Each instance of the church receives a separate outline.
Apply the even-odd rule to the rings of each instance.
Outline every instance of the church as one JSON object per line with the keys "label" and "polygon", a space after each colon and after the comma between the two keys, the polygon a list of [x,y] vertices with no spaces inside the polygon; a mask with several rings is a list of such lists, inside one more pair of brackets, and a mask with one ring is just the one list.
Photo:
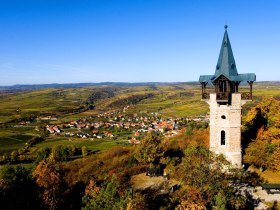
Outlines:
{"label": "church", "polygon": [[[254,81],[256,81],[256,76],[254,73],[238,74],[237,68],[230,42],[227,30],[227,25],[226,25],[219,56],[214,75],[201,75],[199,79],[202,89],[202,99],[209,104],[210,110],[210,150],[218,154],[223,154],[227,160],[231,162],[236,167],[241,167],[242,165],[241,130],[242,106],[248,101],[252,100],[252,86]],[[239,90],[240,83],[248,83],[249,87],[246,92]],[[212,84],[213,88],[212,89],[207,86],[208,84]]]}

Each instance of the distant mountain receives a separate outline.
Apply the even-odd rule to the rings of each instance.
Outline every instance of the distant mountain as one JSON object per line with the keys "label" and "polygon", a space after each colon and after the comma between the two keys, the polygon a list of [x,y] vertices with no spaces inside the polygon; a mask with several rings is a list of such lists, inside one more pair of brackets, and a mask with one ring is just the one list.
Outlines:
{"label": "distant mountain", "polygon": [[[178,85],[182,84],[191,85],[199,85],[199,82],[192,81],[190,82],[141,82],[137,83],[119,82],[111,82],[91,83],[74,83],[60,84],[56,83],[50,84],[20,84],[9,86],[0,86],[0,92],[10,91],[14,92],[18,91],[33,90],[43,89],[54,88],[78,88],[94,86],[98,87],[99,86],[105,86],[126,87],[145,86],[149,86],[170,85]],[[280,85],[280,81],[259,81],[261,82],[257,82],[254,84],[263,85],[276,85]]]}
{"label": "distant mountain", "polygon": [[154,86],[163,85],[182,84],[190,84],[188,85],[196,84],[196,85],[200,83],[196,82],[169,82],[171,83],[165,82],[144,82],[136,83],[116,82],[103,82],[99,83],[76,83],[60,84],[56,83],[50,84],[21,84],[9,86],[0,86],[0,91],[4,91],[8,90],[13,91],[34,90],[40,89],[55,88],[77,88],[95,86],[108,86],[125,87],[144,86]]}

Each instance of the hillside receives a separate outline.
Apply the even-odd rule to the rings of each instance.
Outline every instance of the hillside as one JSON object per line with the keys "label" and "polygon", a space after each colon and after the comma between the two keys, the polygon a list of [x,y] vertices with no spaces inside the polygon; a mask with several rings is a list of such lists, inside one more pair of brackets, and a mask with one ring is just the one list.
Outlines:
{"label": "hillside", "polygon": [[[265,181],[278,183],[279,169],[279,109],[280,89],[277,83],[259,83],[254,86],[254,100],[245,105],[243,111],[243,138],[242,143],[245,153],[244,160],[250,171],[232,169],[231,173],[225,173],[223,166],[231,167],[223,157],[215,155],[209,151],[208,105],[200,100],[201,92],[199,85],[177,84],[142,86],[105,86],[30,90],[1,93],[0,98],[0,146],[1,161],[0,176],[0,198],[4,206],[14,209],[23,208],[33,209],[108,209],[185,209],[190,206],[194,209],[252,209],[259,201],[248,194],[244,186],[254,187]],[[151,166],[165,171],[166,176],[150,178],[143,173]],[[10,202],[16,198],[18,202]]]}

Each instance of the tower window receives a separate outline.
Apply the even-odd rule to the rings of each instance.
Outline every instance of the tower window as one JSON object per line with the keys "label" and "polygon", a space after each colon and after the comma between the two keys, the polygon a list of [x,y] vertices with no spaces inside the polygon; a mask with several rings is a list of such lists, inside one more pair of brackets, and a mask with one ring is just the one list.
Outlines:
{"label": "tower window", "polygon": [[221,116],[222,119],[226,119],[226,116],[224,115]]}
{"label": "tower window", "polygon": [[225,145],[225,132],[223,129],[221,132],[221,145]]}

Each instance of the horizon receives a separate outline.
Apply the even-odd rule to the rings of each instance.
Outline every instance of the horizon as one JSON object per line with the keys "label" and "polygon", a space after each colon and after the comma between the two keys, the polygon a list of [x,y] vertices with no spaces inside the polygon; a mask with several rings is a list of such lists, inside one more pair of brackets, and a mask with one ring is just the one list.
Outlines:
{"label": "horizon", "polygon": [[[151,81],[145,82],[113,82],[107,81],[105,82],[85,82],[61,83],[43,83],[31,84],[33,83],[27,84],[29,83],[24,84],[20,84],[4,85],[0,85],[0,87],[6,87],[23,86],[32,86],[49,85],[81,85],[90,84],[88,85],[94,84],[98,85],[99,84],[109,83],[116,84],[150,84],[148,83],[157,84],[155,83],[164,84],[171,84],[192,83],[196,83],[200,84],[199,81],[192,81],[174,82],[155,82]],[[263,80],[261,81],[257,81],[253,83],[274,83],[280,83],[280,80]],[[244,82],[240,83],[243,84],[247,84]]]}
{"label": "horizon", "polygon": [[197,82],[200,75],[214,73],[220,50],[225,24],[229,26],[228,31],[237,67],[238,73],[255,73],[258,81],[280,81],[279,66],[278,58],[280,27],[277,21],[280,17],[278,10],[280,2],[271,1],[267,2],[250,0],[245,2],[232,0],[224,2],[218,1],[209,2],[204,0],[183,2],[178,0],[173,1],[163,0],[142,1],[138,0],[133,1],[125,0],[116,1],[108,0],[86,0],[82,2],[77,0],[44,1],[26,0],[14,0],[7,2],[0,2],[0,21],[2,28],[0,36],[0,86],[54,84],[101,83],[108,81],[115,83],[147,83],[151,81],[165,83]]}

